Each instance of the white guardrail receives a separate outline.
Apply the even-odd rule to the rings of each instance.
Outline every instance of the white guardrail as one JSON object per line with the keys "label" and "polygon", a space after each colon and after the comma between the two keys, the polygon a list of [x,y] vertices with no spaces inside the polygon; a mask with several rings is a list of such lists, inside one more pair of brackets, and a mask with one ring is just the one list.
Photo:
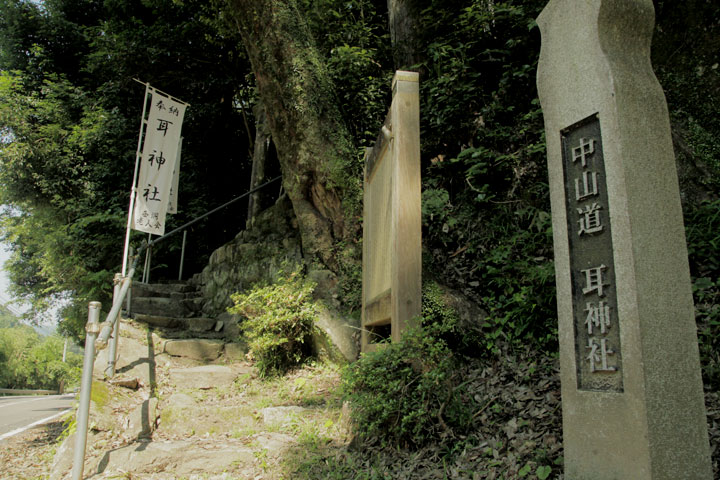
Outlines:
{"label": "white guardrail", "polygon": [[17,389],[0,389],[0,396],[8,395],[13,396],[39,395],[56,395],[64,393],[64,392],[56,390],[39,390]]}

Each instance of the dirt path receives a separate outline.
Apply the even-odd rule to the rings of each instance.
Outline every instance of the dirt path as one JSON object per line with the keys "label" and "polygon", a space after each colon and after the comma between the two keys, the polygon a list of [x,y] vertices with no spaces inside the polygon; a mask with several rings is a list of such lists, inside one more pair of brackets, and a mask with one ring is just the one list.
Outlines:
{"label": "dirt path", "polygon": [[[562,447],[559,384],[556,367],[540,369],[537,365],[555,365],[556,359],[535,356],[505,357],[493,362],[481,362],[468,375],[481,408],[477,415],[477,428],[467,437],[454,439],[456,444],[433,445],[417,451],[353,443],[340,388],[340,367],[324,364],[308,365],[278,379],[260,380],[251,364],[221,358],[208,365],[159,353],[146,360],[152,367],[152,376],[142,381],[141,389],[134,390],[95,381],[92,394],[96,404],[91,417],[92,432],[89,438],[85,471],[86,479],[163,480],[300,480],[323,479],[352,480],[421,480],[466,479],[473,480],[562,479]],[[32,429],[0,443],[0,479],[38,480],[47,478],[63,427],[62,422],[58,421]],[[720,399],[717,393],[707,393],[706,401],[714,467],[718,471],[720,432]],[[128,325],[125,331],[137,344],[135,349],[126,344],[125,351],[162,352],[159,344],[150,350],[144,340],[151,337],[136,326]],[[70,479],[70,463],[56,470],[55,479]],[[142,359],[129,362],[136,367]]]}

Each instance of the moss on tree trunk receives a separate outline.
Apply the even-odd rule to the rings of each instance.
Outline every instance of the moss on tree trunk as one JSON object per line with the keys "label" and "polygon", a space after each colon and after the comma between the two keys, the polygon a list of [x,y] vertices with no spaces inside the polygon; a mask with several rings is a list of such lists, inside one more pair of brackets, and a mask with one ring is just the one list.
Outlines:
{"label": "moss on tree trunk", "polygon": [[337,245],[356,232],[360,190],[360,168],[353,142],[340,114],[332,82],[302,14],[294,0],[230,0],[234,16],[252,65],[261,99],[266,109],[268,124],[277,149],[283,175],[283,184],[292,202],[299,226],[306,258],[311,261],[317,259],[334,272],[338,273]]}
{"label": "moss on tree trunk", "polygon": [[418,17],[420,8],[414,0],[387,0],[389,26],[393,48],[393,56],[395,68],[398,69],[409,70],[415,65],[421,62],[422,58],[418,49],[419,42],[418,35],[418,25],[419,21]]}

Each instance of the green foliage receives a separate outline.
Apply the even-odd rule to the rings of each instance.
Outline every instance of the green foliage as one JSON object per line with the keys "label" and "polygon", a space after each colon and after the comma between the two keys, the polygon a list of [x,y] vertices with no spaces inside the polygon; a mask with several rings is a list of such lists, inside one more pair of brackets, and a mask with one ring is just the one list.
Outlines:
{"label": "green foliage", "polygon": [[477,265],[477,273],[486,289],[482,293],[482,303],[489,313],[483,327],[490,330],[484,341],[487,349],[496,350],[495,340],[500,338],[516,346],[532,343],[549,351],[557,351],[557,320],[556,316],[554,264],[552,260],[550,246],[552,235],[549,212],[529,210],[515,212],[521,225],[528,225],[523,229],[506,233],[502,243],[489,250],[482,264]]}
{"label": "green foliage", "polygon": [[29,371],[28,365],[26,361],[30,350],[39,340],[39,336],[31,327],[23,325],[23,326],[10,329],[6,328],[0,329],[0,364],[2,367],[0,370],[0,384],[5,388],[22,388],[28,383]]}
{"label": "green foliage", "polygon": [[[7,266],[16,295],[32,303],[35,316],[49,310],[60,296],[70,302],[61,315],[62,331],[82,339],[87,302],[94,299],[109,305],[112,273],[119,270],[141,108],[143,88],[131,79],[140,78],[192,104],[185,119],[179,213],[167,220],[170,229],[245,191],[235,181],[248,169],[247,146],[242,108],[251,92],[246,77],[248,66],[236,35],[226,28],[218,17],[219,2],[155,0],[110,1],[105,2],[54,0],[35,2],[23,0],[0,0],[0,203],[6,207],[0,218],[0,235],[14,254]],[[244,223],[242,210],[226,211],[223,219],[207,220],[191,233],[195,250],[186,260],[186,270],[199,269],[211,251],[234,236]],[[176,265],[180,239],[176,237],[155,253],[153,278],[162,278],[162,265]]]}
{"label": "green foliage", "polygon": [[720,130],[720,120],[715,113],[720,109],[720,69],[717,53],[720,49],[720,3],[702,0],[690,0],[680,3],[667,0],[655,0],[656,26],[653,38],[652,58],[654,69],[665,91],[671,111],[677,119],[693,120],[704,129],[715,134]]}
{"label": "green foliage", "polygon": [[377,130],[384,119],[389,103],[389,87],[392,76],[392,61],[386,13],[376,2],[365,0],[301,0],[300,4],[307,16],[308,22],[321,54],[325,57],[329,73],[337,89],[340,111],[359,147],[371,146],[377,136]]}
{"label": "green foliage", "polygon": [[345,395],[352,405],[351,419],[356,431],[365,441],[396,446],[420,447],[437,439],[465,433],[470,427],[474,402],[462,381],[463,367],[452,348],[461,349],[470,342],[460,326],[457,314],[441,301],[442,294],[437,285],[431,285],[424,293],[422,326],[405,331],[402,341],[383,345],[375,351],[363,354],[360,359],[345,370],[343,376]]}
{"label": "green foliage", "polygon": [[714,392],[720,388],[720,199],[702,204],[686,216],[688,249],[693,279],[693,292],[696,310],[696,316],[704,381]]}
{"label": "green foliage", "polygon": [[17,317],[10,310],[6,305],[0,305],[0,328],[10,328],[19,327],[22,325]]}
{"label": "green foliage", "polygon": [[250,351],[256,362],[260,375],[264,377],[282,374],[288,370],[301,364],[311,355],[311,337],[317,310],[312,295],[315,285],[302,277],[298,270],[286,276],[281,276],[274,284],[266,286],[257,286],[246,293],[232,295],[234,306],[227,309],[230,313],[242,315],[246,318],[241,325],[241,329],[249,341]]}
{"label": "green foliage", "polygon": [[58,336],[40,337],[30,326],[22,325],[18,327],[6,328],[0,328],[0,388],[37,389],[58,389],[61,383],[67,388],[77,385],[80,379],[82,360],[82,356],[68,350],[66,362],[62,362],[64,339]]}
{"label": "green foliage", "polygon": [[[99,138],[100,130],[112,129],[110,116],[98,108],[90,108],[84,95],[60,77],[49,77],[38,92],[26,92],[21,75],[2,71],[0,75],[0,121],[10,141],[0,142],[0,183],[3,187],[0,200],[5,207],[0,216],[1,238],[12,246],[12,256],[5,268],[9,272],[15,294],[32,302],[36,310],[45,310],[53,297],[70,290],[106,300],[99,292],[112,276],[106,262],[113,245],[100,234],[122,236],[122,214],[118,211],[98,209],[106,203],[98,177],[107,166],[91,160],[98,149],[104,148]],[[76,110],[82,112],[75,123],[70,112]]]}
{"label": "green foliage", "polygon": [[422,66],[428,73],[421,86],[425,105],[423,122],[425,126],[424,149],[432,156],[443,153],[455,156],[460,149],[480,145],[496,155],[509,155],[522,159],[522,149],[536,142],[542,129],[536,118],[527,117],[528,112],[539,109],[533,102],[536,97],[534,90],[526,87],[534,82],[535,67],[539,50],[538,34],[534,19],[547,2],[537,0],[488,2],[481,0],[470,1],[430,2],[421,14],[422,47],[428,53]]}
{"label": "green foliage", "polygon": [[[557,346],[557,330],[551,220],[550,214],[543,208],[528,206],[522,208],[519,200],[506,204],[487,204],[481,208],[472,204],[450,204],[448,191],[437,187],[424,190],[423,198],[423,221],[426,231],[424,237],[431,254],[426,256],[427,266],[482,306],[488,314],[482,321],[483,336],[476,337],[478,349],[485,352],[496,351],[499,342],[521,347],[529,343],[553,352]],[[432,178],[427,180],[427,185],[437,185],[441,182]]]}
{"label": "green foliage", "polygon": [[485,352],[495,350],[499,341],[519,345],[529,342],[551,350],[556,347],[556,326],[549,204],[542,117],[535,90],[527,87],[533,84],[539,47],[539,34],[534,19],[546,2],[529,0],[492,2],[471,1],[431,2],[421,14],[422,41],[427,54],[422,66],[426,73],[421,84],[423,143],[423,240],[427,250],[426,267],[445,283],[459,290],[482,306],[489,314],[482,326],[487,334],[479,340],[478,348]]}

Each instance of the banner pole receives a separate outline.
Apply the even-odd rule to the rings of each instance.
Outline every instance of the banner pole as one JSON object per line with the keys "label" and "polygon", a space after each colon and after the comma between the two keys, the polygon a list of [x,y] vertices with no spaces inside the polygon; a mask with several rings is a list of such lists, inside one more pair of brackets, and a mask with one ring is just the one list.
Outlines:
{"label": "banner pole", "polygon": [[127,268],[129,249],[130,236],[131,232],[133,212],[135,204],[135,200],[137,191],[137,178],[139,169],[139,165],[141,157],[141,148],[142,144],[143,130],[146,126],[146,118],[148,94],[153,92],[149,84],[145,82],[145,90],[142,114],[136,154],[136,158],[132,183],[127,223],[121,275],[125,277]]}
{"label": "banner pole", "polygon": [[[157,88],[153,87],[151,87],[152,91],[155,93],[159,94],[168,98],[175,102],[180,103],[186,106],[186,107],[190,107],[191,105],[190,104],[175,97]],[[139,83],[145,85],[149,85],[144,82],[136,78],[133,78],[133,80]]]}

